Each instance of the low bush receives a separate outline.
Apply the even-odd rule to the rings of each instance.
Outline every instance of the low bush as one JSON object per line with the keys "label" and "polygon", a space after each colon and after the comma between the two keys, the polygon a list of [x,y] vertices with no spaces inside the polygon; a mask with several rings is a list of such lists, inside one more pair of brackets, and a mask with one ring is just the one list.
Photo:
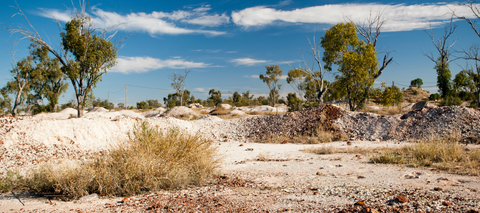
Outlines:
{"label": "low bush", "polygon": [[374,163],[397,164],[403,164],[414,167],[429,167],[458,174],[475,175],[480,175],[480,150],[465,148],[465,146],[459,144],[457,139],[450,137],[451,138],[432,139],[419,142],[414,145],[395,149],[386,149],[380,155],[372,157],[371,159]]}
{"label": "low bush", "polygon": [[99,156],[92,162],[72,163],[61,165],[50,165],[34,171],[25,181],[28,189],[39,194],[50,193],[64,195],[71,198],[76,198],[93,193],[104,195],[126,196],[163,189],[181,188],[190,185],[200,185],[213,176],[218,166],[218,160],[216,156],[216,150],[208,140],[202,138],[198,135],[183,134],[175,129],[165,132],[149,126],[145,121],[139,127],[135,127],[128,143],[119,144],[115,147],[105,156]]}

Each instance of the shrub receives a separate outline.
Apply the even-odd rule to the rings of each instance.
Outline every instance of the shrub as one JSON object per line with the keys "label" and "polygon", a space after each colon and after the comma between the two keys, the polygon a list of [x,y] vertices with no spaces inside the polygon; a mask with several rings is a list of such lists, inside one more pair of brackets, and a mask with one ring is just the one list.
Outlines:
{"label": "shrub", "polygon": [[98,156],[93,162],[73,163],[66,165],[51,165],[34,171],[27,181],[28,188],[35,193],[51,193],[60,194],[75,198],[92,193],[120,196],[127,196],[162,189],[170,189],[201,184],[213,176],[218,164],[216,156],[216,150],[209,141],[196,135],[183,134],[174,129],[166,132],[150,127],[145,121],[139,127],[135,127],[128,143],[118,145],[105,156]]}
{"label": "shrub", "polygon": [[448,138],[434,139],[419,142],[414,145],[395,149],[388,149],[380,155],[370,158],[375,163],[398,164],[405,164],[414,167],[431,167],[459,174],[480,175],[480,150],[476,149],[466,149],[458,143],[458,139],[453,137]]}

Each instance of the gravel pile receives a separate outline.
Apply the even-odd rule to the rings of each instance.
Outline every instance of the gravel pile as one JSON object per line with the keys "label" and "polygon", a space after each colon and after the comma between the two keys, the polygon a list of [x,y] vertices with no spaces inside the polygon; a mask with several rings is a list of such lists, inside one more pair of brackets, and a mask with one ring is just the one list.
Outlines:
{"label": "gravel pile", "polygon": [[277,115],[248,118],[244,120],[246,129],[243,131],[248,139],[257,140],[268,139],[274,137],[289,137],[289,138],[301,135],[311,135],[316,132],[319,126],[321,126],[328,131],[333,131],[332,121],[333,121],[341,117],[346,112],[341,109],[332,105],[322,105],[324,104],[308,108],[304,110],[295,112]]}
{"label": "gravel pile", "polygon": [[175,107],[169,110],[162,114],[162,116],[167,117],[172,117],[182,119],[180,118],[188,119],[192,119],[200,117],[196,112],[191,109],[187,107],[181,106],[177,107]]}
{"label": "gravel pile", "polygon": [[474,109],[463,107],[453,106],[451,107],[426,107],[422,109],[408,112],[403,114],[395,115],[379,115],[371,113],[362,113],[350,112],[333,122],[336,128],[350,135],[350,137],[361,140],[391,140],[426,139],[434,137],[444,137],[452,135],[460,136],[463,138],[476,138],[480,137],[480,111]]}

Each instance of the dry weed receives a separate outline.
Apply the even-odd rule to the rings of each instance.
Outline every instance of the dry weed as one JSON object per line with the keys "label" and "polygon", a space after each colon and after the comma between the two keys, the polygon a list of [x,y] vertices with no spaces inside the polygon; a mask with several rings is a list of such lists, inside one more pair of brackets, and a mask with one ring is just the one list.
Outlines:
{"label": "dry weed", "polygon": [[92,193],[108,195],[127,196],[162,189],[168,189],[201,184],[213,176],[219,163],[216,154],[216,150],[211,143],[197,135],[182,134],[177,130],[172,130],[165,132],[151,127],[145,122],[135,128],[128,143],[118,145],[105,156],[99,156],[92,162],[85,162],[80,164],[60,165],[51,165],[34,171],[26,181],[29,189],[36,193],[52,193],[64,195],[75,198]]}
{"label": "dry weed", "polygon": [[379,151],[379,148],[375,148],[367,149],[369,148],[352,147],[336,148],[332,146],[322,146],[320,147],[311,147],[303,150],[301,151],[322,155],[335,154],[339,153],[354,154],[358,154],[365,155],[375,153]]}
{"label": "dry weed", "polygon": [[313,135],[302,135],[296,136],[291,138],[286,136],[281,136],[273,134],[269,138],[255,141],[257,142],[264,143],[269,143],[282,144],[286,143],[305,144],[316,144],[327,143],[331,142],[335,140],[343,140],[348,136],[345,134],[336,134],[330,131],[325,131],[323,126],[319,126]]}
{"label": "dry weed", "polygon": [[428,167],[453,173],[467,175],[480,175],[480,150],[471,148],[471,149],[459,144],[457,136],[452,136],[447,138],[433,139],[418,142],[414,145],[395,149],[390,149],[386,150],[381,154],[370,159],[375,163],[398,164],[403,164],[414,167]]}

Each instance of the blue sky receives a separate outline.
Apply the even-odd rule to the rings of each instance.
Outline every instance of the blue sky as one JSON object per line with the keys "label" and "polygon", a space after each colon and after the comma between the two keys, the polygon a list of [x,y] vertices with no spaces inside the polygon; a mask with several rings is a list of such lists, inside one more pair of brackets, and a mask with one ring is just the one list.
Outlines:
{"label": "blue sky", "polygon": [[[393,82],[401,88],[407,87],[412,79],[419,78],[423,79],[425,89],[431,92],[436,92],[436,74],[433,63],[423,54],[432,52],[437,55],[431,40],[424,30],[432,28],[434,35],[439,38],[450,19],[451,10],[455,10],[457,14],[472,17],[467,8],[455,5],[462,2],[408,1],[297,1],[293,0],[277,1],[224,0],[212,1],[163,1],[155,0],[133,1],[127,0],[101,1],[91,0],[90,4],[95,27],[103,28],[121,23],[113,41],[132,36],[123,43],[123,47],[118,53],[118,65],[107,73],[94,91],[94,96],[116,103],[123,103],[125,99],[125,85],[128,84],[128,106],[143,100],[152,99],[163,100],[169,93],[173,93],[168,76],[174,72],[183,73],[185,68],[192,71],[186,81],[186,87],[197,98],[206,99],[210,89],[221,90],[224,98],[230,93],[249,91],[256,96],[268,94],[268,88],[257,76],[264,72],[267,65],[279,65],[285,76],[291,68],[287,64],[300,68],[303,56],[309,64],[312,59],[298,49],[309,50],[307,36],[312,40],[315,30],[317,41],[324,31],[335,24],[344,21],[346,17],[355,21],[365,20],[371,12],[382,11],[387,21],[383,28],[377,44],[378,58],[382,59],[385,51],[391,52],[394,62],[389,65],[377,81]],[[59,49],[59,29],[51,17],[52,15],[63,24],[69,19],[73,7],[70,0],[47,1],[17,0],[18,4],[45,41]],[[4,85],[10,78],[12,41],[19,37],[6,31],[0,31],[0,85]],[[454,50],[468,48],[480,40],[465,21],[454,20],[458,26],[449,43],[454,43]],[[15,5],[15,0],[2,0],[0,4],[0,22],[14,25],[27,23],[22,16],[11,16],[18,11],[9,6]],[[16,60],[27,56],[28,41],[23,41],[16,48]],[[466,66],[466,61],[459,59],[452,62],[450,66],[453,76]],[[68,91],[61,97],[60,104],[74,98],[72,85]],[[282,79],[283,88],[280,92],[283,97],[294,90]],[[327,73],[327,80],[332,80],[337,72]]]}

